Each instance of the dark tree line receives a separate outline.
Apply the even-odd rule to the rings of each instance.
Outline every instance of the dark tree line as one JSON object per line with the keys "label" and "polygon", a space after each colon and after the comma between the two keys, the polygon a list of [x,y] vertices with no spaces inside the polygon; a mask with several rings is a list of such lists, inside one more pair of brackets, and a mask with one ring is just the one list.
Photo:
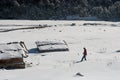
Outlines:
{"label": "dark tree line", "polygon": [[81,17],[87,17],[92,16],[97,17],[104,20],[120,20],[120,1],[118,0],[0,0],[0,19],[36,19],[40,20],[45,19],[66,19],[66,16],[75,15],[77,15]]}

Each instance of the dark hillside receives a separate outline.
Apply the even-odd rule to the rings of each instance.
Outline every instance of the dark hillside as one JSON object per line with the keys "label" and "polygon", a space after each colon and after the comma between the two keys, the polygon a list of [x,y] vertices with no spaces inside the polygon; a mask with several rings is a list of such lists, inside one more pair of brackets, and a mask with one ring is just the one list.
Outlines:
{"label": "dark hillside", "polygon": [[118,0],[0,0],[0,19],[30,19],[35,20],[52,19],[66,19],[67,16],[74,16],[76,15],[80,17],[88,17],[92,16],[97,17],[104,20],[120,20],[120,1]]}

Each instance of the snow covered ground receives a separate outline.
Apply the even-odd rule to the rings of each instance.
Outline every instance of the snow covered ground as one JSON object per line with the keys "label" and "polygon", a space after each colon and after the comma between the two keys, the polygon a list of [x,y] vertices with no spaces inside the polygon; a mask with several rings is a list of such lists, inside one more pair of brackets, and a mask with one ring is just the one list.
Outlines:
{"label": "snow covered ground", "polygon": [[[30,29],[18,30],[6,32],[0,32],[0,43],[3,43],[17,41],[24,41],[26,45],[29,50],[29,57],[24,59],[25,63],[27,64],[25,69],[20,69],[10,70],[0,69],[0,80],[120,80],[120,75],[119,77],[120,69],[120,43],[119,45],[120,37],[120,22],[115,22],[95,21],[43,21],[15,20],[1,20],[0,23],[0,30],[17,28],[26,27],[32,26],[32,27],[40,25],[51,25],[51,27],[49,27],[38,29]],[[36,46],[35,42],[41,40],[64,40],[68,43],[69,51],[62,52],[58,52],[38,53],[36,50]],[[83,48],[84,47],[86,47],[88,51],[87,60],[79,63],[75,63],[75,62],[80,60],[82,56]],[[80,73],[85,76],[77,76],[76,73]]]}

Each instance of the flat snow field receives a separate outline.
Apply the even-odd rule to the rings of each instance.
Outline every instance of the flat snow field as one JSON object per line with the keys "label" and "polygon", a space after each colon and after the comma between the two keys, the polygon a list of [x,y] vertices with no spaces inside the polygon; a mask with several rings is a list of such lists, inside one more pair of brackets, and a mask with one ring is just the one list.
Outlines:
{"label": "flat snow field", "polygon": [[[20,20],[0,20],[0,43],[4,43],[16,41],[24,41],[29,51],[29,57],[24,59],[24,60],[26,64],[26,68],[24,69],[11,69],[13,70],[0,69],[0,80],[120,80],[120,22],[115,22],[95,21],[40,21]],[[36,46],[35,42],[38,41],[43,41],[46,40],[64,40],[68,43],[69,51],[61,52],[52,52],[40,53],[36,50]],[[83,47],[86,47],[88,52],[87,59],[87,61],[85,61],[78,63],[74,63],[81,60],[83,49]],[[16,29],[20,28],[31,27],[41,26],[46,26],[48,27],[43,28],[23,29],[17,30]],[[4,30],[8,30],[11,29],[15,29],[16,30],[6,32],[4,32]],[[79,73],[84,76],[75,75]]]}

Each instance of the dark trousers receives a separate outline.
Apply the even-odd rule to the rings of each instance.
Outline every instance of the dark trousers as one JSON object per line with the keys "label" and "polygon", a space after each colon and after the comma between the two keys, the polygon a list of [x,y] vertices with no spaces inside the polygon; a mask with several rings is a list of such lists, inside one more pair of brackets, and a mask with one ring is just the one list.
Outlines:
{"label": "dark trousers", "polygon": [[88,55],[83,55],[82,59],[81,60],[81,61],[86,60],[87,60],[86,57]]}

